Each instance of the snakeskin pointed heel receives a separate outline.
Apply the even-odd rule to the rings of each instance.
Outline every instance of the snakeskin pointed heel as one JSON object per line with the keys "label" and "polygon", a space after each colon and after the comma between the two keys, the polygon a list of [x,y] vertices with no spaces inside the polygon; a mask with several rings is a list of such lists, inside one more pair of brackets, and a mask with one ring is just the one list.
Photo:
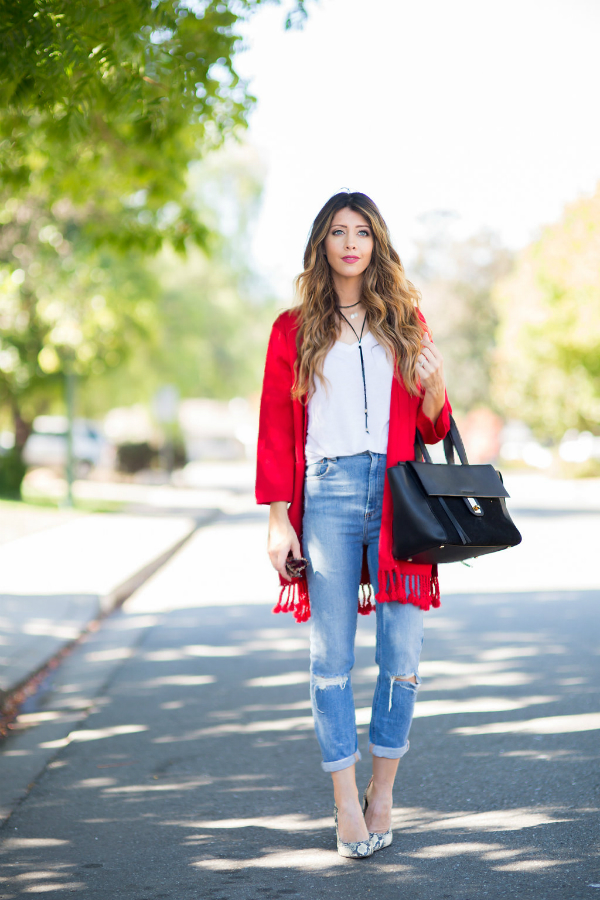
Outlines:
{"label": "snakeskin pointed heel", "polygon": [[347,858],[359,859],[368,857],[372,855],[374,851],[372,844],[371,836],[366,840],[355,842],[345,842],[340,839],[338,828],[338,812],[337,805],[334,805],[334,815],[336,830],[337,849],[340,856]]}
{"label": "snakeskin pointed heel", "polygon": [[[376,833],[378,832],[369,832],[370,839],[372,848],[372,852],[383,849],[391,844],[393,839],[393,834],[391,826],[386,832]],[[373,779],[371,777],[363,796],[363,814],[366,814],[368,804],[367,793]]]}

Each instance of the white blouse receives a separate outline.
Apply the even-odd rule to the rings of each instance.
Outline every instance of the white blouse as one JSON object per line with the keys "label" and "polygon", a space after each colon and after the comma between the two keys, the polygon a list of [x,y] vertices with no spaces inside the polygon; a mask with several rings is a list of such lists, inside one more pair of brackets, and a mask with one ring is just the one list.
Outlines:
{"label": "white blouse", "polygon": [[387,452],[391,392],[393,377],[393,365],[384,348],[379,345],[370,331],[362,339],[367,397],[369,433],[365,428],[365,415],[364,392],[358,341],[350,345],[338,340],[325,357],[323,373],[327,382],[324,386],[317,377],[314,395],[310,397],[308,405],[308,427],[306,447],[306,460],[308,464],[320,459],[359,454],[368,450],[383,454]]}

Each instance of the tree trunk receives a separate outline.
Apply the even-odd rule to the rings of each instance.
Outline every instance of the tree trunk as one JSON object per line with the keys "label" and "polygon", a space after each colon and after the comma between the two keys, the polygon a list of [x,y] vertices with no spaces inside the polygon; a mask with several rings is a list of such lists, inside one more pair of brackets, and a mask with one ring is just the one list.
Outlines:
{"label": "tree trunk", "polygon": [[32,423],[24,420],[21,415],[19,410],[15,402],[13,402],[12,407],[14,427],[15,429],[15,448],[21,453],[27,439],[31,433],[32,429]]}

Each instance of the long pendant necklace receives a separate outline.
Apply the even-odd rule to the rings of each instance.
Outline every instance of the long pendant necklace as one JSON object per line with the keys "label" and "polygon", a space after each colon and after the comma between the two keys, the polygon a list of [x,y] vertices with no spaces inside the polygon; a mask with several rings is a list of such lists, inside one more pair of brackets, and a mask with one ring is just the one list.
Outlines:
{"label": "long pendant necklace", "polygon": [[[364,361],[362,346],[362,340],[366,319],[366,314],[365,314],[362,325],[360,337],[351,323],[341,311],[339,306],[341,316],[351,328],[357,338],[360,357],[362,377],[363,382],[364,398],[365,428],[366,433],[369,433],[368,424],[368,410],[366,384]],[[352,306],[359,305],[357,304],[353,304]],[[345,308],[352,308],[350,307],[342,307]]]}

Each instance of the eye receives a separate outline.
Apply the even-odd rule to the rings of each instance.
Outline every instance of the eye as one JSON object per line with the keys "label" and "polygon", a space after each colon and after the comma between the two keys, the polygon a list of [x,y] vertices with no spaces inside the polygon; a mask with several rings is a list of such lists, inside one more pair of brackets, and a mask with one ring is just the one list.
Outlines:
{"label": "eye", "polygon": [[364,229],[358,232],[359,235],[365,236],[369,236],[369,231],[368,231]]}
{"label": "eye", "polygon": [[342,234],[344,234],[343,230],[341,229],[336,229],[331,233],[335,236]]}

